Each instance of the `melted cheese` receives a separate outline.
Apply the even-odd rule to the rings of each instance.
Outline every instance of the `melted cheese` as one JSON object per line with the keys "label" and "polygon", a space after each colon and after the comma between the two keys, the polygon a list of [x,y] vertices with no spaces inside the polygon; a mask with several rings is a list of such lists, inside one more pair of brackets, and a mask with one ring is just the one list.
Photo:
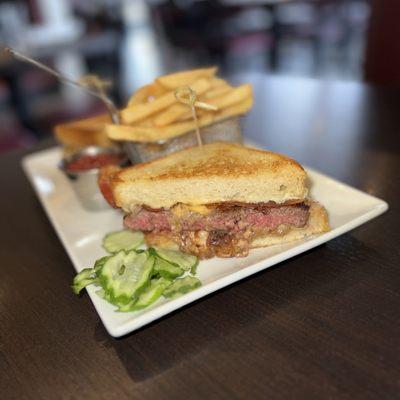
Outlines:
{"label": "melted cheese", "polygon": [[171,209],[171,210],[174,215],[178,218],[185,218],[186,215],[192,212],[194,212],[203,215],[208,215],[212,210],[212,208],[204,205],[189,205],[180,203],[176,205]]}

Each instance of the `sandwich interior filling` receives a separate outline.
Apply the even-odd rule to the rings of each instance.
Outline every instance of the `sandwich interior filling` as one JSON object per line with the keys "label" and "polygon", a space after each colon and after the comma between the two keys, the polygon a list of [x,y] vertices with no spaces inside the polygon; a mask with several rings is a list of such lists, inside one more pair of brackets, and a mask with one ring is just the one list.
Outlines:
{"label": "sandwich interior filling", "polygon": [[279,204],[273,202],[257,203],[227,202],[197,206],[193,206],[179,203],[168,209],[153,209],[144,205],[135,207],[124,219],[124,224],[127,229],[140,230],[146,234],[146,240],[149,245],[161,245],[167,242],[173,242],[182,251],[197,255],[201,258],[243,256],[248,254],[251,242],[259,236],[272,235],[283,235],[293,228],[302,228],[308,224],[310,202],[301,200],[294,200]]}

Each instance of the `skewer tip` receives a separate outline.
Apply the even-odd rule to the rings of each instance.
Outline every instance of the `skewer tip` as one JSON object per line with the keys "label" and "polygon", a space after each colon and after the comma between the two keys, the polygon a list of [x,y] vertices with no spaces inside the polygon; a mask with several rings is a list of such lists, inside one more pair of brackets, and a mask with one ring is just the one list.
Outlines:
{"label": "skewer tip", "polygon": [[9,47],[5,47],[4,50],[4,52],[8,54],[13,55],[14,53],[13,49]]}

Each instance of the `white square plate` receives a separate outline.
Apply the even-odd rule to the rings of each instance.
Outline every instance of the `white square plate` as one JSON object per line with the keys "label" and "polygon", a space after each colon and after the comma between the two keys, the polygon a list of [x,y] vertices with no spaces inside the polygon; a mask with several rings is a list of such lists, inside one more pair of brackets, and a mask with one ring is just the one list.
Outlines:
{"label": "white square plate", "polygon": [[[384,213],[388,208],[387,203],[312,170],[307,169],[311,184],[311,196],[323,204],[328,211],[332,231],[309,239],[271,247],[252,250],[247,258],[220,259],[216,258],[200,262],[197,275],[203,284],[199,289],[173,300],[160,300],[150,307],[139,312],[125,313],[116,312],[114,307],[96,295],[94,287],[88,287],[88,292],[99,315],[108,332],[115,337],[119,337],[135,330],[181,307],[221,288],[330,240]],[[111,231],[121,229],[122,223],[122,214],[117,210],[112,209],[96,212],[88,212],[82,208],[68,180],[56,166],[61,158],[61,151],[58,147],[26,156],[23,161],[23,166],[48,216],[71,259],[77,271],[92,266],[95,260],[105,254],[101,246],[101,241],[105,234]]]}

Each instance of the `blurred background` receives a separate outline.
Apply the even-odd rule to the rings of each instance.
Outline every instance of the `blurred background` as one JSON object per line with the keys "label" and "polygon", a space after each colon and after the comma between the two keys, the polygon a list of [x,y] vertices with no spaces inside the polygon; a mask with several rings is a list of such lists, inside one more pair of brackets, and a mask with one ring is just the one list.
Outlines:
{"label": "blurred background", "polygon": [[113,82],[111,94],[119,106],[123,105],[132,92],[158,75],[169,71],[215,64],[219,66],[221,75],[228,78],[244,74],[264,74],[302,77],[329,80],[363,81],[374,84],[398,86],[400,82],[400,57],[399,44],[400,0],[392,0],[141,0],[0,0],[0,153],[23,147],[27,147],[50,135],[54,124],[103,112],[103,105],[78,90],[61,84],[53,77],[30,66],[14,60],[2,51],[4,46],[10,46],[55,68],[71,78],[78,78],[90,72]]}

